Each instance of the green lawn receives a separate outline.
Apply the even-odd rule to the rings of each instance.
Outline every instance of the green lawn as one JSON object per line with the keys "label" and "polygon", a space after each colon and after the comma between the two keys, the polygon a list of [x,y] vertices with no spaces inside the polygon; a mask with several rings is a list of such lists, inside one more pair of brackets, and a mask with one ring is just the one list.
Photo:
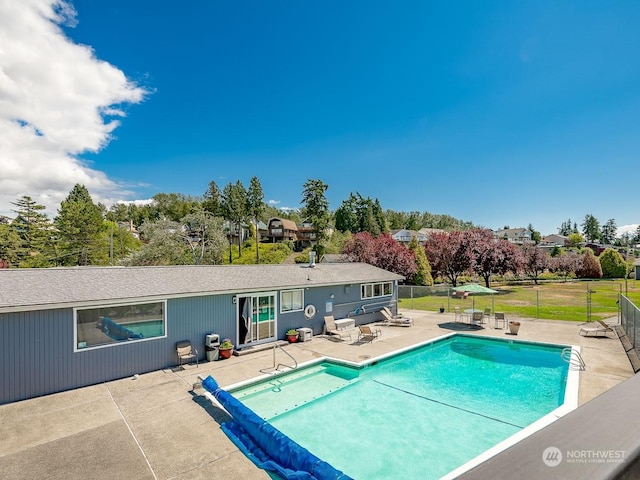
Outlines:
{"label": "green lawn", "polygon": [[462,310],[473,307],[481,309],[490,308],[494,311],[501,311],[515,316],[556,320],[579,321],[594,320],[616,316],[618,312],[618,295],[627,291],[629,300],[640,306],[640,287],[635,280],[628,280],[626,284],[624,280],[601,280],[597,281],[557,283],[548,283],[535,286],[531,285],[521,286],[507,286],[491,285],[501,293],[490,295],[482,295],[470,296],[466,299],[448,298],[446,293],[420,296],[414,294],[414,298],[399,298],[399,308],[436,311],[443,305],[447,311],[453,312],[455,306],[459,306]]}

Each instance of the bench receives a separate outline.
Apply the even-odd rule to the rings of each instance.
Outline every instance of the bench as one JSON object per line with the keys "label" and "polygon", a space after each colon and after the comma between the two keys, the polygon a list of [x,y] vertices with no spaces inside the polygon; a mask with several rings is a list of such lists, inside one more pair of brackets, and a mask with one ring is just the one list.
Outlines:
{"label": "bench", "polygon": [[452,298],[467,298],[469,294],[469,292],[463,291],[453,291],[451,295]]}
{"label": "bench", "polygon": [[350,318],[345,318],[343,319],[336,319],[335,322],[336,326],[338,330],[345,330],[355,328],[355,320]]}

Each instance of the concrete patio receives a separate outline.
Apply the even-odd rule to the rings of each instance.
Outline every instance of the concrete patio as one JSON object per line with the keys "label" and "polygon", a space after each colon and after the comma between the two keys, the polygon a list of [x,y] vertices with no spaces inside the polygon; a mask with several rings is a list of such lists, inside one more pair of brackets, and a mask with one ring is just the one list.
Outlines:
{"label": "concrete patio", "polygon": [[[227,438],[218,426],[229,418],[226,413],[210,404],[200,388],[192,389],[199,376],[212,375],[222,387],[263,375],[260,370],[273,366],[273,350],[267,350],[226,360],[158,371],[48,396],[0,406],[0,469],[4,478],[19,479],[205,479],[216,478],[239,479],[266,479],[268,475],[254,466]],[[300,363],[324,356],[359,362],[455,331],[498,337],[508,336],[504,329],[495,329],[492,320],[479,330],[469,330],[467,325],[454,321],[454,315],[415,311],[404,311],[414,319],[414,327],[379,327],[383,336],[370,343],[356,343],[357,333],[352,333],[352,341],[340,342],[319,336],[308,342],[293,344],[283,347]],[[520,319],[522,326],[516,339],[575,345],[579,346],[587,368],[580,373],[579,404],[583,405],[634,374],[624,349],[614,333],[605,338],[579,336],[580,323]],[[275,363],[291,364],[291,359],[276,349]]]}

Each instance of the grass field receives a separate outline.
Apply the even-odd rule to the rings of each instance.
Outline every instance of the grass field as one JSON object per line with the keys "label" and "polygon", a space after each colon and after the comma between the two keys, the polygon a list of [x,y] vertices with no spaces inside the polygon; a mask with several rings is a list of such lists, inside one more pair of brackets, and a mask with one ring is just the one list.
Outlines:
{"label": "grass field", "polygon": [[450,298],[445,290],[439,293],[425,294],[425,290],[414,288],[412,298],[408,287],[403,287],[401,296],[406,298],[399,298],[399,308],[437,311],[442,306],[449,312],[453,312],[455,306],[459,306],[462,310],[470,308],[484,309],[490,307],[492,312],[504,312],[508,315],[522,317],[583,322],[589,320],[593,321],[618,315],[618,294],[628,292],[627,296],[635,305],[640,305],[640,287],[636,280],[628,280],[626,284],[624,280],[597,280],[589,281],[558,283],[548,283],[539,285],[505,286],[491,286],[500,293],[492,295],[480,295],[470,296],[466,299]]}

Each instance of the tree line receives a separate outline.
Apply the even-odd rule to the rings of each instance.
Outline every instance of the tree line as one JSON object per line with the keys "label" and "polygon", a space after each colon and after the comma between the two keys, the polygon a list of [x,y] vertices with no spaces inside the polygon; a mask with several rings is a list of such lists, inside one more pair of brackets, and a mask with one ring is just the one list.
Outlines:
{"label": "tree line", "polygon": [[[490,276],[513,272],[525,272],[537,279],[538,274],[548,268],[574,273],[585,271],[554,249],[553,257],[561,257],[566,266],[554,265],[534,249],[513,250],[507,241],[496,241],[491,231],[447,215],[438,215],[425,212],[400,212],[383,209],[378,199],[366,198],[357,192],[351,194],[332,212],[325,194],[329,186],[319,179],[310,179],[303,185],[300,210],[283,211],[266,204],[259,179],[253,176],[247,188],[239,181],[228,183],[222,190],[212,180],[201,198],[175,193],[157,193],[148,204],[118,203],[108,208],[93,201],[85,186],[75,185],[52,220],[43,213],[45,208],[26,195],[13,202],[16,217],[10,223],[0,224],[0,267],[38,267],[88,265],[155,265],[232,263],[242,257],[246,263],[240,231],[249,224],[255,251],[252,263],[279,261],[283,256],[260,259],[262,249],[258,237],[259,223],[274,217],[286,218],[300,224],[304,220],[313,225],[317,251],[321,256],[323,252],[343,253],[354,261],[365,261],[405,276],[410,283],[429,285],[436,276],[455,284],[465,272],[475,273],[489,283]],[[396,229],[418,230],[425,227],[443,231],[433,233],[425,246],[412,241],[407,247],[394,241],[387,232]],[[587,215],[582,226],[586,237],[593,238],[597,229],[602,240],[615,228],[615,220],[609,220],[602,229],[594,216]],[[559,233],[568,235],[577,247],[583,238],[577,230],[577,224],[568,219],[559,229]],[[535,243],[540,241],[540,234],[529,224],[528,228]],[[329,237],[332,227],[338,232]],[[237,254],[232,249],[235,238]]]}

